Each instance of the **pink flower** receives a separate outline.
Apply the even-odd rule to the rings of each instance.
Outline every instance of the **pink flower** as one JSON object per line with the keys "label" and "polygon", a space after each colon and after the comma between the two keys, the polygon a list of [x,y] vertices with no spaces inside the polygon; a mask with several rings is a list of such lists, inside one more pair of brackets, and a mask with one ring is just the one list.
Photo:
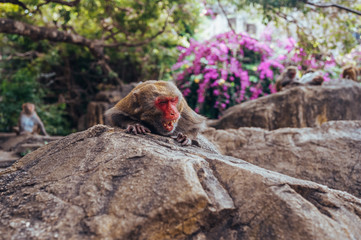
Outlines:
{"label": "pink flower", "polygon": [[219,90],[215,89],[214,91],[213,89],[213,93],[216,97],[217,96],[220,94]]}
{"label": "pink flower", "polygon": [[220,43],[219,46],[220,50],[224,53],[227,54],[228,52],[228,48],[224,43]]}
{"label": "pink flower", "polygon": [[262,93],[262,89],[257,87],[251,87],[250,89],[253,94],[252,95],[250,98],[251,100],[256,99],[257,99],[260,94]]}
{"label": "pink flower", "polygon": [[227,79],[228,75],[228,71],[224,69],[221,69],[221,78],[223,79]]}
{"label": "pink flower", "polygon": [[271,84],[267,87],[269,88],[271,93],[276,93],[277,91],[275,87],[275,85]]}
{"label": "pink flower", "polygon": [[329,73],[326,72],[323,76],[324,80],[324,82],[327,82],[331,80],[329,76]]}

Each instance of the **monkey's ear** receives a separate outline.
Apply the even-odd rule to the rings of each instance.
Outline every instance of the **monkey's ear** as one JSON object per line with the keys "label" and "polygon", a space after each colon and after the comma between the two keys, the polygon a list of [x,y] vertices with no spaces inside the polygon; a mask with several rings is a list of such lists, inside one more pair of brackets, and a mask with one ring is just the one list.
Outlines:
{"label": "monkey's ear", "polygon": [[139,91],[138,90],[134,91],[131,95],[131,100],[130,98],[131,105],[132,103],[131,109],[133,109],[134,113],[134,114],[138,114],[142,109],[141,108],[140,100],[139,102],[141,96],[140,95]]}
{"label": "monkey's ear", "polygon": [[178,110],[181,114],[182,113],[184,109],[187,105],[187,103],[184,97],[179,98],[181,99],[178,104]]}

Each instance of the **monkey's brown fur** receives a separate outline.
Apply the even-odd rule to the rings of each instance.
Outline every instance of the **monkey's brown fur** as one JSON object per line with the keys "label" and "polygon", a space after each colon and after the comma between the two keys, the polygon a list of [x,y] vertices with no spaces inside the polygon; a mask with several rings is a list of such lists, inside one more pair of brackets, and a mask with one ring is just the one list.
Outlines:
{"label": "monkey's brown fur", "polygon": [[358,69],[356,67],[352,66],[347,66],[349,67],[345,67],[342,72],[342,78],[349,79],[354,80],[352,81],[357,81],[358,71]]}
{"label": "monkey's brown fur", "polygon": [[318,75],[319,76],[314,77],[311,82],[308,83],[308,85],[322,85],[324,81],[324,78],[322,76]]}
{"label": "monkey's brown fur", "polygon": [[283,87],[284,87],[291,84],[297,84],[297,76],[296,76],[298,71],[296,67],[294,66],[290,66],[286,68],[277,79],[276,82],[276,88],[277,92],[281,91]]}
{"label": "monkey's brown fur", "polygon": [[[161,135],[181,135],[185,134],[194,140],[200,131],[205,127],[205,118],[197,114],[190,108],[177,87],[172,82],[158,81],[146,81],[136,86],[126,97],[121,100],[112,108],[105,113],[107,123],[113,126],[117,126],[123,128],[127,128],[131,125],[141,126],[140,134],[145,129],[150,129],[150,131]],[[165,131],[162,125],[163,116],[161,111],[155,106],[156,97],[178,97],[178,102],[176,107],[180,114],[180,117],[174,125],[174,129],[170,132]]]}

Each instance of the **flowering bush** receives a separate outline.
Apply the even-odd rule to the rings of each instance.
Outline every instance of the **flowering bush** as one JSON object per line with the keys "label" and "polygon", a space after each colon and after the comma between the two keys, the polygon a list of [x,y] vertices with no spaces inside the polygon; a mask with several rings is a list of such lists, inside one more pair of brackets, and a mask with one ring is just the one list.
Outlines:
{"label": "flowering bush", "polygon": [[298,69],[304,71],[308,69],[322,70],[325,81],[329,81],[332,78],[339,78],[340,73],[340,69],[332,55],[310,54],[300,47],[293,38],[288,38],[276,41],[272,40],[272,32],[268,27],[259,41],[245,34],[237,34],[229,32],[218,35],[209,41],[202,43],[192,40],[189,47],[178,47],[181,53],[173,69],[176,73],[176,83],[182,92],[190,106],[197,112],[211,118],[216,118],[221,116],[225,109],[236,104],[270,94],[275,92],[274,84],[277,76],[286,66],[293,65],[298,66]]}
{"label": "flowering bush", "polygon": [[255,99],[261,96],[266,95],[275,91],[273,84],[275,78],[275,74],[283,70],[284,66],[277,61],[269,58],[273,55],[273,50],[266,45],[252,38],[245,34],[235,34],[231,32],[227,32],[216,36],[213,40],[202,43],[192,40],[188,48],[179,47],[181,54],[177,63],[173,66],[173,70],[177,70],[176,82],[189,104],[195,111],[212,118],[218,117],[228,107],[250,99]]}
{"label": "flowering bush", "polygon": [[343,66],[348,65],[360,66],[361,64],[361,45],[359,45],[354,48],[347,54],[343,56],[339,56],[338,58],[338,62],[340,62]]}
{"label": "flowering bush", "polygon": [[332,79],[340,78],[339,77],[340,68],[337,65],[336,61],[332,54],[324,55],[320,54],[308,53],[301,47],[299,47],[295,40],[291,37],[286,39],[277,41],[277,55],[276,59],[280,61],[282,65],[287,66],[292,65],[297,66],[299,71],[303,72],[309,69],[320,70],[323,72],[323,76],[326,82]]}

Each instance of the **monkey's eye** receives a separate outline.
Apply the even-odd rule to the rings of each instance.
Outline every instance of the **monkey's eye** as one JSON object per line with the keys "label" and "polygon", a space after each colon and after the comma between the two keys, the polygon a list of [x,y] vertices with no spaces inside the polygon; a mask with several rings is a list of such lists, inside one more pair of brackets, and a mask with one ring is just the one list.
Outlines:
{"label": "monkey's eye", "polygon": [[174,98],[173,99],[172,97],[171,102],[174,103],[178,102],[178,98],[176,97]]}

